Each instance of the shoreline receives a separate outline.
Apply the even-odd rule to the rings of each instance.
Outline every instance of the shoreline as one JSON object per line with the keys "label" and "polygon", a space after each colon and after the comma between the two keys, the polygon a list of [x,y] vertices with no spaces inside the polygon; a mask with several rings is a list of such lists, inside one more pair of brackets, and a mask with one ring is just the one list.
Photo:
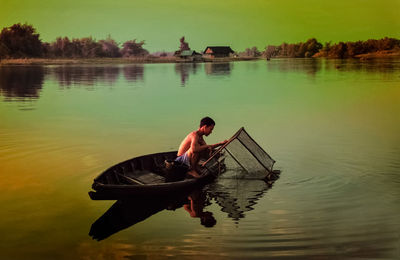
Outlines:
{"label": "shoreline", "polygon": [[236,57],[205,59],[198,61],[186,60],[173,57],[167,57],[165,58],[30,58],[8,59],[4,59],[0,60],[0,66],[3,65],[74,65],[97,64],[142,64],[165,63],[201,63],[216,62],[214,63],[223,62],[248,61],[262,59],[259,57]]}
{"label": "shoreline", "polygon": [[372,59],[391,58],[400,58],[400,50],[386,50],[384,51],[380,51],[369,53],[356,55],[355,58],[362,59],[360,60]]}
{"label": "shoreline", "polygon": [[[343,60],[350,59],[367,60],[378,59],[385,59],[400,58],[400,50],[396,49],[392,50],[389,50],[379,51],[361,54],[356,55],[352,57],[343,58]],[[316,54],[311,58],[317,58],[336,59],[333,57],[325,56],[324,53],[321,52]]]}
{"label": "shoreline", "polygon": [[[265,60],[265,57],[236,57],[205,59],[204,58],[200,61],[186,60],[174,57],[167,57],[157,58],[150,57],[146,58],[30,58],[8,59],[4,59],[0,60],[0,66],[3,65],[76,65],[99,64],[142,64],[165,63],[174,63],[178,64],[183,63],[210,63],[244,61]],[[357,55],[353,57],[344,58],[343,60],[350,59],[366,60],[379,59],[385,59],[400,58],[400,51],[394,50],[388,50],[386,51],[381,51]],[[327,59],[335,59],[330,57],[326,57],[321,55],[314,55],[311,59],[318,59],[322,58]],[[278,59],[282,58],[289,59],[302,59],[300,58],[294,58],[277,56],[270,59]]]}

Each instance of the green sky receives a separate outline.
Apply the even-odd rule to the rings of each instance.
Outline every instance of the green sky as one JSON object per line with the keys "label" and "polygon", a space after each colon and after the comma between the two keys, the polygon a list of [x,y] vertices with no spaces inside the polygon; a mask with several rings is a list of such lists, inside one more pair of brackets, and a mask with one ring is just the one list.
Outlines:
{"label": "green sky", "polygon": [[19,22],[32,24],[40,34],[43,41],[52,41],[58,36],[66,36],[73,38],[92,36],[98,40],[106,38],[109,34],[120,43],[131,39],[145,40],[147,49],[152,52],[161,50],[172,51],[178,49],[180,36],[185,36],[191,48],[201,51],[208,45],[229,45],[236,51],[241,51],[245,48],[255,46],[262,49],[268,44],[279,44],[285,41],[291,43],[303,41],[315,36],[320,42],[333,41],[331,42],[363,40],[371,38],[393,37],[400,38],[400,0],[339,0],[333,1],[311,0],[229,0],[225,1],[197,0],[112,0],[70,0],[66,1],[48,0],[0,0],[0,27],[2,28]]}

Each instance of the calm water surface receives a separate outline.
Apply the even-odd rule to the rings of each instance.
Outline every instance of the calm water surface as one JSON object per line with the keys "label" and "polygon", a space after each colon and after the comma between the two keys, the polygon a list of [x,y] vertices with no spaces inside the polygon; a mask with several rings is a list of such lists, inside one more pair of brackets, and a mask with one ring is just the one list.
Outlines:
{"label": "calm water surface", "polygon": [[[297,59],[231,63],[65,66],[0,66],[0,204],[2,208],[0,216],[0,259],[162,259],[167,257],[179,259],[333,259],[399,259],[400,250],[400,60],[359,62],[352,61]],[[213,117],[217,123],[214,133],[206,139],[211,143],[229,138],[242,125],[276,161],[275,168],[282,170],[281,177],[270,187],[261,181],[223,177],[203,190],[189,195],[201,213],[212,217],[211,227],[205,227],[191,211],[188,195],[170,201],[164,198],[126,203],[111,201],[91,201],[87,194],[95,177],[107,167],[132,157],[155,152],[175,150],[183,137],[197,127],[199,119],[206,115]]]}

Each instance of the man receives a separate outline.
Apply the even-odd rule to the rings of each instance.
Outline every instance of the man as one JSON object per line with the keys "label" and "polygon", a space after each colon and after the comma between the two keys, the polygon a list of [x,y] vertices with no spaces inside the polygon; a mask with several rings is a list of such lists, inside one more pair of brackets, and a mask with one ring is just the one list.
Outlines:
{"label": "man", "polygon": [[228,140],[215,144],[211,145],[207,145],[202,136],[207,136],[211,134],[213,130],[215,125],[215,121],[209,117],[205,117],[200,121],[200,125],[197,131],[194,131],[188,134],[185,139],[181,143],[178,152],[177,156],[176,161],[186,164],[190,169],[189,174],[196,178],[200,177],[198,166],[199,159],[202,157],[209,157],[213,149],[217,147],[225,144]]}

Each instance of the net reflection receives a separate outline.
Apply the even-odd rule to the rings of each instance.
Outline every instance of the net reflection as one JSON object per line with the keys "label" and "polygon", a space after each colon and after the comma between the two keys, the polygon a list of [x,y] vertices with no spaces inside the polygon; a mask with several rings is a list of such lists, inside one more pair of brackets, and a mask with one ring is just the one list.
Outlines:
{"label": "net reflection", "polygon": [[228,62],[208,62],[210,63],[205,63],[205,71],[207,75],[229,75],[231,72],[233,65],[232,63]]}
{"label": "net reflection", "polygon": [[181,86],[185,86],[190,74],[196,74],[198,68],[198,64],[196,63],[176,63],[175,66],[175,72],[180,75],[181,82]]}
{"label": "net reflection", "polygon": [[116,66],[58,66],[53,68],[50,72],[55,78],[58,82],[61,88],[68,88],[74,85],[83,85],[88,87],[92,87],[97,84],[102,83],[113,85],[118,78],[120,72],[120,68]]}
{"label": "net reflection", "polygon": [[45,72],[44,68],[41,66],[0,66],[0,94],[5,97],[5,100],[12,101],[20,101],[36,99],[40,98],[40,93],[43,84]]}
{"label": "net reflection", "polygon": [[[215,200],[220,207],[222,212],[228,213],[228,217],[236,221],[238,221],[245,217],[245,212],[253,210],[258,201],[267,191],[273,185],[273,181],[267,181],[255,179],[219,178],[217,181],[207,186],[206,191],[208,197]],[[275,180],[279,178],[278,174]]]}

